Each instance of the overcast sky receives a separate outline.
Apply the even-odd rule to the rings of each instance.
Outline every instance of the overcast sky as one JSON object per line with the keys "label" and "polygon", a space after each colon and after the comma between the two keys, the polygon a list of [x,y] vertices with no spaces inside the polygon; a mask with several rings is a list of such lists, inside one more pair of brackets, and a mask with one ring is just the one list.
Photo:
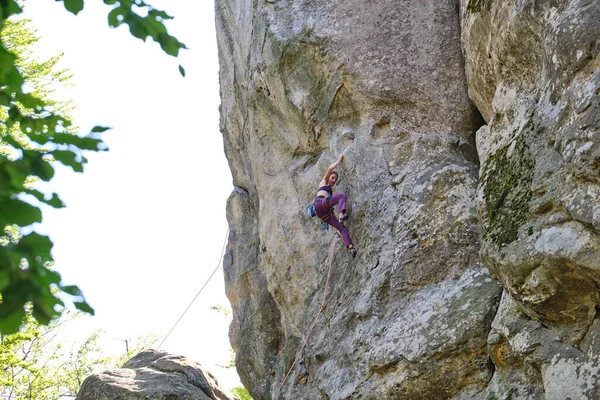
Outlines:
{"label": "overcast sky", "polygon": [[[105,19],[110,7],[88,0],[83,11],[76,17],[65,11],[62,3],[43,0],[28,0],[25,15],[32,18],[42,38],[37,52],[44,56],[65,52],[62,64],[74,74],[74,88],[62,95],[77,102],[74,121],[86,133],[95,125],[114,127],[103,136],[111,151],[96,154],[88,152],[89,163],[82,175],[61,167],[50,185],[40,189],[58,192],[68,207],[58,210],[44,208],[44,223],[36,229],[50,236],[54,243],[53,257],[65,283],[79,285],[97,315],[71,326],[68,334],[81,338],[98,328],[107,330],[107,347],[124,346],[119,340],[153,332],[166,335],[217,265],[227,229],[225,214],[226,199],[232,189],[231,177],[224,155],[218,115],[218,65],[212,1],[187,0],[149,1],[154,7],[165,10],[176,18],[168,23],[169,31],[189,47],[178,59],[166,56],[155,42],[144,43],[130,35],[127,28],[110,29]],[[222,273],[218,272],[162,348],[187,356],[211,369],[229,385],[232,379],[214,365],[228,362],[228,318],[209,309],[211,305],[230,306],[224,295]],[[179,63],[186,69],[186,79],[177,72]]]}

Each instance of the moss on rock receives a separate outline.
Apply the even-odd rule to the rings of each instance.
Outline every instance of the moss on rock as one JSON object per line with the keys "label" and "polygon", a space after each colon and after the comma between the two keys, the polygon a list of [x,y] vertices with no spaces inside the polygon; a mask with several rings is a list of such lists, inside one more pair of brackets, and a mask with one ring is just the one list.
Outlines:
{"label": "moss on rock", "polygon": [[[485,211],[485,221],[486,229],[484,239],[489,240],[502,247],[518,239],[518,229],[526,222],[530,214],[529,205],[532,195],[531,186],[535,162],[529,151],[524,139],[520,136],[515,143],[511,143],[498,150],[494,155],[490,156],[486,164],[482,178],[484,183]],[[515,147],[509,152],[511,145]]]}
{"label": "moss on rock", "polygon": [[474,13],[479,13],[483,11],[489,11],[491,7],[491,0],[470,0],[467,6],[467,12]]}

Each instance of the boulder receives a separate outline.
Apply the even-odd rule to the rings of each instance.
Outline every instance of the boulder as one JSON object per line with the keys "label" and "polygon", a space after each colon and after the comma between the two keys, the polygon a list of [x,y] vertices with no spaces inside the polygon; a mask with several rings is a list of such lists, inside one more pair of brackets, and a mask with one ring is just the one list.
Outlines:
{"label": "boulder", "polygon": [[184,357],[167,353],[163,351],[146,350],[131,359],[121,368],[94,374],[85,379],[76,398],[78,400],[140,400],[144,399],[163,400],[234,400],[234,397],[228,394],[220,388],[214,376],[198,364]]}

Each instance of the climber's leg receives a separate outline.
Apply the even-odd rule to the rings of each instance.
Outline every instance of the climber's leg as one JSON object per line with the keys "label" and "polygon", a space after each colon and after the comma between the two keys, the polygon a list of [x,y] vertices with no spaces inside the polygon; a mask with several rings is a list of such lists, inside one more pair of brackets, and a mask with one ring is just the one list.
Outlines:
{"label": "climber's leg", "polygon": [[335,205],[339,206],[338,207],[338,218],[343,221],[344,220],[348,219],[347,208],[346,210],[347,195],[344,193],[338,193],[334,195],[329,199],[329,204],[332,208]]}
{"label": "climber's leg", "polygon": [[339,213],[344,213],[346,210],[347,195],[344,193],[336,193],[329,198],[328,203],[330,207],[336,206],[337,204]]}
{"label": "climber's leg", "polygon": [[346,247],[351,248],[353,247],[352,240],[351,240],[349,232],[345,225],[339,222],[339,221],[332,213],[328,218],[323,221],[325,222],[339,231],[346,246]]}

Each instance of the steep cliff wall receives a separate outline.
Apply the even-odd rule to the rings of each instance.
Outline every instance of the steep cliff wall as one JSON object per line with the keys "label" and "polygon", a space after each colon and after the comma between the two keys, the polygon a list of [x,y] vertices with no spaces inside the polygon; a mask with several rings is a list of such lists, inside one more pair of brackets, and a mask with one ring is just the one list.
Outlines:
{"label": "steep cliff wall", "polygon": [[501,398],[504,393],[514,393],[512,398],[581,399],[600,399],[598,337],[600,330],[597,312],[600,295],[600,136],[599,92],[600,88],[600,1],[480,1],[462,2],[462,27],[470,96],[488,123],[477,132],[477,147],[481,160],[478,202],[480,221],[485,229],[480,252],[485,264],[505,289],[499,313],[496,317],[489,337],[490,351],[496,370],[488,391]]}
{"label": "steep cliff wall", "polygon": [[564,398],[560,394],[592,396],[599,391],[593,377],[599,328],[596,322],[599,206],[597,201],[599,169],[598,131],[598,2],[547,2],[472,0],[467,2],[330,0],[222,0],[215,2],[221,71],[221,127],[235,187],[226,207],[231,231],[225,261],[226,290],[235,314],[230,333],[239,375],[256,400],[273,398],[292,363],[319,308],[333,233],[324,233],[303,213],[328,165],[343,151],[346,157],[338,169],[342,183],[335,189],[349,194],[351,219],[347,223],[360,254],[354,260],[341,246],[336,253],[325,315],[312,333],[300,364],[282,389],[281,399],[393,399]]}

